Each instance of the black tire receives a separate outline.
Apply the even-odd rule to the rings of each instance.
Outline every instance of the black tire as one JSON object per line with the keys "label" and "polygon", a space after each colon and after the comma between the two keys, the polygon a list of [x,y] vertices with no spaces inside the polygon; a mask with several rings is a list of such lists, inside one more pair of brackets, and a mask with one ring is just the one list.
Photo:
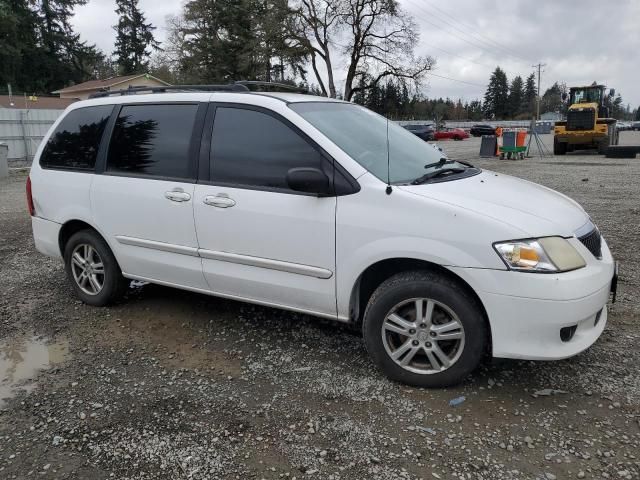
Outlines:
{"label": "black tire", "polygon": [[[482,307],[474,297],[460,284],[440,274],[427,271],[412,271],[397,274],[384,281],[375,291],[368,302],[363,321],[363,335],[367,350],[374,362],[383,372],[391,380],[418,387],[444,387],[456,384],[464,380],[479,364],[486,350],[488,342],[488,331]],[[443,305],[454,313],[463,328],[464,342],[457,343],[459,355],[449,368],[434,373],[419,373],[410,371],[396,363],[387,352],[382,334],[383,324],[394,308],[398,305],[416,298],[429,299]],[[439,315],[443,315],[445,311],[440,309]],[[423,350],[417,350],[425,357]]]}
{"label": "black tire", "polygon": [[[96,231],[87,229],[77,232],[71,236],[64,247],[64,257],[65,271],[78,298],[84,303],[94,306],[105,306],[111,304],[123,296],[130,282],[122,276],[122,272],[110,248],[103,238]],[[75,249],[87,244],[94,249],[97,255],[96,259],[103,264],[102,285],[101,289],[96,294],[90,294],[84,291],[74,276],[74,269],[79,269],[77,265],[72,264],[72,256]]]}
{"label": "black tire", "polygon": [[603,140],[598,143],[597,150],[599,155],[605,155],[607,152],[609,145],[609,137],[605,137],[607,138]]}
{"label": "black tire", "polygon": [[554,138],[553,151],[554,155],[565,155],[567,150],[567,143],[558,141],[557,138]]}
{"label": "black tire", "polygon": [[606,150],[605,154],[607,158],[635,158],[637,154],[640,150],[640,146],[631,146],[625,145],[621,146],[618,145],[614,146],[609,146]]}

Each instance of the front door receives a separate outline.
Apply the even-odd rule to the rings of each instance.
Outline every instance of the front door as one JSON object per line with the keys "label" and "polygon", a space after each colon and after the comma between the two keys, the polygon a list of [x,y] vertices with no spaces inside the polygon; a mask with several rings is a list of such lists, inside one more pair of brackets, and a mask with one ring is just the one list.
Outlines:
{"label": "front door", "polygon": [[333,317],[336,313],[335,290],[335,197],[320,197],[293,191],[287,185],[286,176],[289,169],[299,167],[321,168],[332,179],[333,164],[306,138],[285,120],[270,112],[254,107],[235,105],[225,105],[216,107],[209,156],[209,180],[195,185],[194,212],[204,274],[210,288],[216,294]]}
{"label": "front door", "polygon": [[208,287],[203,277],[193,215],[193,202],[196,174],[197,141],[201,132],[196,132],[207,106],[196,103],[178,104],[145,104],[123,105],[118,113],[102,174],[96,175],[92,185],[91,199],[94,222],[102,229],[116,256],[124,273],[129,276],[161,283],[207,291]]}

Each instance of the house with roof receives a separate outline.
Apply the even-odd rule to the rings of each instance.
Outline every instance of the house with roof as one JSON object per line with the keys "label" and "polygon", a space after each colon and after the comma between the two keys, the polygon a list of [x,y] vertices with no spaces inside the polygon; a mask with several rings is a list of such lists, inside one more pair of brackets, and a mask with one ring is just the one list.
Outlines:
{"label": "house with roof", "polygon": [[114,77],[102,80],[93,80],[71,86],[52,92],[54,94],[58,94],[60,99],[68,99],[83,100],[89,98],[92,94],[100,92],[118,90],[124,90],[133,87],[138,87],[142,86],[149,87],[158,87],[171,85],[169,83],[162,80],[149,74],[136,74],[133,75]]}
{"label": "house with roof", "polygon": [[78,100],[71,98],[64,98],[48,96],[24,95],[0,95],[0,109],[27,110],[63,110],[73,103]]}

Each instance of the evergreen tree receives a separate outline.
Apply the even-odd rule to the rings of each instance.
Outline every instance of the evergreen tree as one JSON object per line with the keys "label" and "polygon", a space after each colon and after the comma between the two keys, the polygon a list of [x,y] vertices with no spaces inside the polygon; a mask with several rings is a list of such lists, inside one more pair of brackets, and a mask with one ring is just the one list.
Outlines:
{"label": "evergreen tree", "polygon": [[473,121],[477,121],[482,120],[483,116],[483,107],[481,101],[477,100],[474,100],[469,103],[468,111],[468,115],[469,119]]}
{"label": "evergreen tree", "polygon": [[541,99],[541,113],[548,112],[561,112],[563,104],[561,96],[563,91],[557,81],[552,86],[546,90]]}
{"label": "evergreen tree", "polygon": [[31,25],[36,24],[32,13],[29,9],[26,0],[0,0],[0,66],[0,85],[2,89],[8,84],[23,86],[25,82],[24,60],[30,58],[30,53],[35,49],[36,43],[35,32]]}
{"label": "evergreen tree", "polygon": [[180,27],[178,37],[182,39],[182,57],[180,61],[180,71],[196,81],[223,82],[242,79],[292,82],[288,75],[305,79],[304,60],[307,50],[289,41],[292,34],[287,25],[292,14],[287,0],[189,0],[184,7],[184,21]]}
{"label": "evergreen tree", "polygon": [[619,92],[615,97],[611,103],[611,107],[610,112],[611,117],[616,119],[621,120],[625,118],[625,110],[623,100]]}
{"label": "evergreen tree", "polygon": [[102,58],[102,54],[94,46],[83,43],[70,25],[75,6],[86,4],[86,0],[0,0],[0,80],[2,84],[11,83],[15,91],[23,91],[33,93],[47,93],[70,84],[85,81],[92,77],[95,65]]}
{"label": "evergreen tree", "polygon": [[506,74],[500,67],[496,67],[491,76],[484,99],[484,114],[489,118],[504,119],[508,117],[509,111],[509,91],[508,82]]}
{"label": "evergreen tree", "polygon": [[527,78],[524,89],[524,99],[522,111],[530,116],[534,116],[537,93],[535,74],[531,73]]}
{"label": "evergreen tree", "polygon": [[151,23],[147,23],[144,15],[139,8],[137,0],[116,0],[116,12],[119,16],[118,24],[112,28],[117,31],[114,53],[120,74],[125,75],[144,72],[148,69],[151,52],[149,48],[158,49],[159,45],[152,34],[155,28]]}
{"label": "evergreen tree", "polygon": [[525,94],[524,89],[524,84],[521,76],[516,76],[512,81],[509,91],[508,104],[509,116],[513,118],[517,116],[522,113]]}
{"label": "evergreen tree", "polygon": [[357,92],[354,96],[353,98],[353,102],[358,104],[361,105],[366,105],[367,98],[366,94],[365,87],[366,86],[364,77],[360,77],[359,84],[358,82],[358,87],[360,87]]}

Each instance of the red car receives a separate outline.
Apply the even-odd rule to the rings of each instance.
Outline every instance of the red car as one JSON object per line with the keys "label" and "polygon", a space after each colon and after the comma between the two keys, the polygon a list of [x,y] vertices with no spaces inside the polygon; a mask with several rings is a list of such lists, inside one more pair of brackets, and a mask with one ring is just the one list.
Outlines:
{"label": "red car", "polygon": [[458,128],[445,128],[435,132],[434,135],[435,140],[452,139],[457,140],[461,140],[469,138],[469,134],[462,129]]}

